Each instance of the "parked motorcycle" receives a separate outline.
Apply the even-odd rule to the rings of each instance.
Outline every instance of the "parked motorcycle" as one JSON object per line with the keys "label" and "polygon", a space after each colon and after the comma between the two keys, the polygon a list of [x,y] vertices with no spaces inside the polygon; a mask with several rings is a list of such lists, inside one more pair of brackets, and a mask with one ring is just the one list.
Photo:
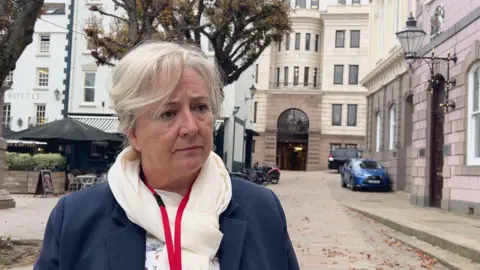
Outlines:
{"label": "parked motorcycle", "polygon": [[262,183],[267,183],[278,184],[280,177],[280,170],[274,165],[258,165],[258,163],[256,163],[253,168],[262,179]]}

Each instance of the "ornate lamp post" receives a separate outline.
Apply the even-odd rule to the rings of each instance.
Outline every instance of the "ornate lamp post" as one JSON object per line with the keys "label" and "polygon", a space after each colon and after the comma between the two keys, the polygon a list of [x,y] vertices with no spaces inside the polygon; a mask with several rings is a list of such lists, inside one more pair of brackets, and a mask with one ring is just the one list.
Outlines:
{"label": "ornate lamp post", "polygon": [[452,55],[449,50],[447,57],[439,57],[435,56],[435,49],[432,49],[431,56],[423,56],[418,54],[419,48],[423,45],[423,41],[426,35],[425,31],[417,27],[417,22],[411,11],[405,28],[396,33],[396,35],[404,51],[404,57],[409,65],[409,69],[411,69],[414,62],[417,61],[418,63],[425,62],[430,70],[430,75],[429,84],[431,93],[433,93],[433,87],[441,82],[437,79],[435,79],[435,65],[442,61],[447,63],[447,74],[445,84],[445,103],[439,104],[440,106],[444,107],[448,113],[449,108],[455,109],[455,103],[453,100],[449,100],[448,95],[450,86],[454,87],[456,86],[456,82],[455,78],[450,79],[450,62],[457,63],[457,57],[455,53]]}

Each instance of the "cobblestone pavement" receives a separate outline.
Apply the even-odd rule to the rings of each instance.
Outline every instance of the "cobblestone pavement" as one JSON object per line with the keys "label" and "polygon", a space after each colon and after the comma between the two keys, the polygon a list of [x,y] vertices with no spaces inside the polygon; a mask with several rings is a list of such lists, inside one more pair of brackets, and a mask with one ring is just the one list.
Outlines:
{"label": "cobblestone pavement", "polygon": [[286,213],[289,230],[302,270],[337,269],[372,269],[376,270],[389,269],[449,269],[431,260],[421,253],[402,245],[398,242],[385,236],[382,232],[390,229],[374,222],[347,209],[340,204],[332,194],[342,194],[339,199],[346,196],[348,190],[341,191],[339,174],[328,172],[282,172],[279,185],[268,185],[279,197]]}

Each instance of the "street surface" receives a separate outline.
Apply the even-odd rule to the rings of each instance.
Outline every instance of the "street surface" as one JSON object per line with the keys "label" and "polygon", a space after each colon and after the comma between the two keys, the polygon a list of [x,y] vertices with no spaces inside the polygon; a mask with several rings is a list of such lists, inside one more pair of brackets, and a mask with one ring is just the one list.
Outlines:
{"label": "street surface", "polygon": [[[382,232],[391,230],[362,216],[342,206],[340,202],[377,202],[382,205],[382,201],[388,201],[392,196],[388,193],[353,192],[340,186],[339,174],[328,171],[324,172],[282,172],[280,181],[278,185],[268,185],[279,197],[286,213],[289,230],[302,270],[341,269],[353,270],[370,269],[376,270],[391,269],[448,269],[436,263],[432,264],[432,260],[421,253],[407,247],[396,241],[385,236]],[[13,238],[36,239],[42,239],[48,215],[59,198],[34,198],[30,195],[15,196],[17,203],[17,209],[0,210],[0,236],[9,236]]]}
{"label": "street surface", "polygon": [[286,213],[289,232],[295,248],[302,270],[337,269],[372,269],[376,270],[389,269],[448,269],[419,252],[385,236],[382,232],[391,230],[344,207],[340,203],[345,200],[367,200],[368,198],[388,196],[388,193],[353,192],[348,189],[341,188],[339,174],[326,171],[324,172],[282,172],[279,185],[268,185],[279,197]]}

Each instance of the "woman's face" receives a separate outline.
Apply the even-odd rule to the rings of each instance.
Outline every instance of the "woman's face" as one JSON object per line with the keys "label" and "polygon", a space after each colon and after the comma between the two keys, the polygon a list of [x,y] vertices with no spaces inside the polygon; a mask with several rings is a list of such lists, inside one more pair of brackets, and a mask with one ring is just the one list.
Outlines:
{"label": "woman's face", "polygon": [[142,166],[158,173],[162,176],[171,179],[186,176],[196,173],[206,161],[212,149],[213,139],[213,114],[207,89],[203,80],[193,69],[187,68],[183,73],[182,77],[171,99],[167,103],[162,111],[155,114],[159,105],[153,104],[146,108],[146,112],[137,119],[134,130],[129,137],[132,146],[141,153]]}

